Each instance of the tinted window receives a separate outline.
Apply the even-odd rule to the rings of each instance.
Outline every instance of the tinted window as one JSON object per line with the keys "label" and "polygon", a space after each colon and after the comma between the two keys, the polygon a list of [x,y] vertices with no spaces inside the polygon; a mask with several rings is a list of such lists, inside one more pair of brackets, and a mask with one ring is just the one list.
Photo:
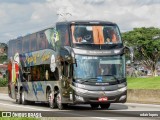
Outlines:
{"label": "tinted window", "polygon": [[63,46],[69,46],[69,41],[68,30],[67,25],[57,25],[56,28],[58,32],[60,41],[60,45]]}
{"label": "tinted window", "polygon": [[58,36],[58,31],[57,33],[56,28],[50,28],[48,29],[47,29],[44,31],[46,39],[47,39],[48,48],[56,50],[55,49],[55,41],[58,41],[59,37]]}
{"label": "tinted window", "polygon": [[72,36],[72,40],[74,44],[117,44],[122,43],[121,39],[120,32],[117,26],[113,25],[114,26],[108,25],[72,25],[71,28]]}
{"label": "tinted window", "polygon": [[32,34],[30,37],[30,48],[31,46],[30,51],[36,51],[37,49],[37,43],[36,34]]}
{"label": "tinted window", "polygon": [[37,38],[38,36],[38,40],[39,50],[44,49],[48,47],[48,43],[45,35],[43,31],[36,34],[38,34]]}
{"label": "tinted window", "polygon": [[8,55],[10,58],[13,54],[13,42],[11,40],[9,43],[8,51]]}
{"label": "tinted window", "polygon": [[29,52],[29,36],[27,36],[23,38],[23,52],[26,53],[24,52]]}
{"label": "tinted window", "polygon": [[18,40],[16,43],[16,53],[19,53],[19,55],[22,51],[22,40]]}

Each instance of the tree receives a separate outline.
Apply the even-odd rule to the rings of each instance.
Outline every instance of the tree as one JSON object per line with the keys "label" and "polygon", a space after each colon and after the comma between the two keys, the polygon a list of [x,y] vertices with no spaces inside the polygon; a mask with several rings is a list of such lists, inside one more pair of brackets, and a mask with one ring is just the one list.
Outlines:
{"label": "tree", "polygon": [[150,68],[151,72],[152,72],[152,76],[156,76],[156,66],[160,57],[160,37],[156,37],[159,36],[160,36],[160,29],[158,28],[151,27],[149,28],[141,27],[143,28],[134,28],[133,31],[126,32],[122,34],[122,37],[124,41],[127,46],[132,46],[137,49],[135,49],[135,56],[136,60],[140,61],[142,64]]}
{"label": "tree", "polygon": [[2,63],[6,61],[7,59],[7,44],[3,43],[0,43],[0,63]]}

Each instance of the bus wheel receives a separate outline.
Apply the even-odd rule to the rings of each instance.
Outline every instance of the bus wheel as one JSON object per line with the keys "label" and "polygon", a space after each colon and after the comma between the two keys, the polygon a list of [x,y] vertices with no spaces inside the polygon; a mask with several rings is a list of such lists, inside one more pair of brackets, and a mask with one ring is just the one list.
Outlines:
{"label": "bus wheel", "polygon": [[101,108],[104,109],[108,109],[110,107],[110,103],[106,103],[108,104],[100,104]]}
{"label": "bus wheel", "polygon": [[99,106],[99,104],[90,104],[92,109],[97,109]]}
{"label": "bus wheel", "polygon": [[21,91],[19,94],[17,88],[15,91],[16,97],[16,103],[21,104],[22,102],[22,96]]}
{"label": "bus wheel", "polygon": [[60,93],[58,93],[56,97],[57,105],[60,111],[61,110],[62,110],[67,107],[67,104],[62,104],[61,98],[62,98]]}
{"label": "bus wheel", "polygon": [[25,105],[27,104],[27,100],[25,100],[25,96],[24,92],[25,92],[23,88],[21,94],[22,104]]}
{"label": "bus wheel", "polygon": [[54,95],[51,91],[50,89],[47,93],[48,100],[49,106],[49,107],[53,109],[53,108],[57,108],[57,103],[55,99]]}

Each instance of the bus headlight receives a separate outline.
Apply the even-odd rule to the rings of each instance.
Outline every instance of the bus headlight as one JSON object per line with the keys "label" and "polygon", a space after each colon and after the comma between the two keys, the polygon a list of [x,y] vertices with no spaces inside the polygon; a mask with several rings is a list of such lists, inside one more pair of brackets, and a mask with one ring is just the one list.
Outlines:
{"label": "bus headlight", "polygon": [[84,89],[79,88],[75,88],[75,91],[78,92],[85,93],[89,91]]}
{"label": "bus headlight", "polygon": [[82,89],[74,86],[70,84],[70,86],[74,91],[83,93],[87,93],[88,91],[89,90]]}
{"label": "bus headlight", "polygon": [[123,92],[127,90],[127,87],[124,87],[117,90],[120,92]]}

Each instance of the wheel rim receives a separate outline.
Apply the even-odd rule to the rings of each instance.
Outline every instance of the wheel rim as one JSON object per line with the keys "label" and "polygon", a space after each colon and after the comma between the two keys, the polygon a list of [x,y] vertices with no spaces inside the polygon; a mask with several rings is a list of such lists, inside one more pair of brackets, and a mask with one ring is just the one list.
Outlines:
{"label": "wheel rim", "polygon": [[57,102],[58,108],[61,108],[61,97],[59,93],[57,96]]}
{"label": "wheel rim", "polygon": [[52,107],[52,98],[51,100],[52,94],[50,92],[48,96],[49,106]]}

